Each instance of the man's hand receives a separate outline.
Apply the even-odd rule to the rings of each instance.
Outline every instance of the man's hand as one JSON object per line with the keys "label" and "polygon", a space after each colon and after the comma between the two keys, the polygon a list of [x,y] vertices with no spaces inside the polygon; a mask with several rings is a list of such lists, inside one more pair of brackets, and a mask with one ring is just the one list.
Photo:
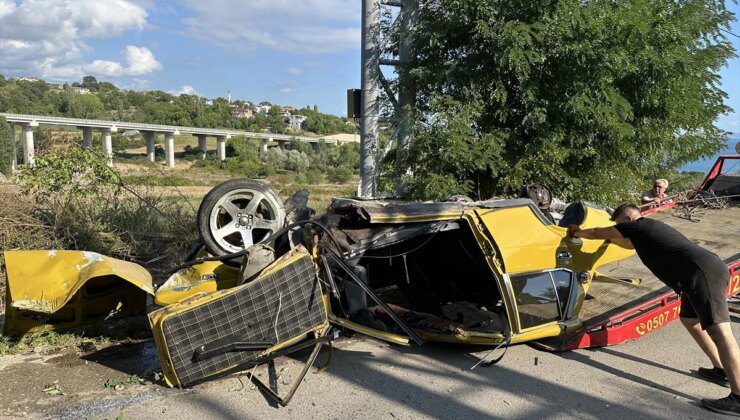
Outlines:
{"label": "man's hand", "polygon": [[581,230],[580,226],[579,226],[575,224],[572,224],[567,227],[567,235],[571,237],[575,237],[575,233]]}

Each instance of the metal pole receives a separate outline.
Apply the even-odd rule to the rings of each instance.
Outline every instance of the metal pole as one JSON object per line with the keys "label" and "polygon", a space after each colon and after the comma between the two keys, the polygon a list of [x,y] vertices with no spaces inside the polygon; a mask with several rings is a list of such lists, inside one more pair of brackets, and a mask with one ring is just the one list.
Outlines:
{"label": "metal pole", "polygon": [[12,152],[13,156],[12,165],[12,171],[14,172],[18,170],[18,158],[17,145],[15,129],[15,124],[9,124],[9,138],[12,145]]}
{"label": "metal pole", "polygon": [[378,34],[380,26],[380,0],[363,0],[362,7],[362,39],[361,62],[362,66],[361,75],[361,115],[360,164],[360,181],[358,189],[358,195],[363,198],[374,198],[377,192],[376,183],[378,143],[379,85],[379,68],[380,50],[378,44]]}
{"label": "metal pole", "polygon": [[[413,78],[409,76],[407,69],[401,68],[399,72],[399,104],[400,110],[397,143],[397,157],[396,168],[399,181],[401,173],[405,168],[406,158],[408,147],[412,140],[415,116],[414,112],[416,97],[416,87]],[[413,61],[414,49],[412,34],[418,11],[418,5],[417,0],[403,0],[401,10],[399,15],[400,23],[399,61],[405,65]],[[400,181],[396,186],[396,193],[400,195]]]}

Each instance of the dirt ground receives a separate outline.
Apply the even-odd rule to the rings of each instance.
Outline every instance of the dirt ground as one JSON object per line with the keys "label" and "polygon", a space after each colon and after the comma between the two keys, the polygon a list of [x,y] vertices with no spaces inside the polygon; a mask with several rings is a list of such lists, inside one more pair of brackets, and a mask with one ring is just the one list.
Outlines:
{"label": "dirt ground", "polygon": [[[721,398],[729,391],[696,378],[692,370],[709,363],[677,322],[635,341],[610,348],[550,354],[525,345],[512,347],[501,363],[491,368],[469,369],[488,350],[461,346],[425,345],[421,347],[394,346],[358,335],[337,339],[333,360],[324,373],[312,370],[287,408],[277,408],[243,377],[232,376],[183,390],[168,388],[157,374],[159,365],[152,340],[119,343],[101,349],[87,348],[56,354],[30,353],[0,357],[0,416],[38,418],[170,418],[301,418],[320,417],[343,418],[443,418],[456,417],[481,418],[718,418],[699,406],[699,397]],[[736,239],[740,234],[740,206],[720,211],[707,211],[698,224],[667,213],[654,216],[678,227],[683,233],[725,258],[740,252]],[[306,354],[281,359],[276,367],[280,392],[286,391]],[[633,259],[623,266],[640,271],[639,262]],[[738,319],[733,319],[733,332],[740,334]],[[323,365],[327,358],[326,351],[320,356],[317,366]],[[263,375],[264,366],[256,374]]]}

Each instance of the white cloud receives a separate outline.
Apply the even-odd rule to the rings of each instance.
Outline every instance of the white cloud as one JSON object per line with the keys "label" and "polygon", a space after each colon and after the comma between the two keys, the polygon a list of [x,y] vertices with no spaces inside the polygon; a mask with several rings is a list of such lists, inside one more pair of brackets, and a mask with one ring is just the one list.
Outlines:
{"label": "white cloud", "polygon": [[181,88],[179,92],[176,93],[178,96],[183,94],[190,95],[202,96],[192,87],[194,86],[186,85]]}
{"label": "white cloud", "polygon": [[86,71],[85,72],[97,75],[112,76],[118,76],[122,75],[124,71],[124,67],[120,63],[111,61],[101,60],[96,60],[82,68]]}
{"label": "white cloud", "polygon": [[360,2],[355,0],[212,0],[205,2],[199,0],[180,0],[195,13],[194,17],[183,20],[188,35],[206,42],[213,43],[225,49],[248,51],[258,48],[313,54],[318,53],[334,53],[358,49],[360,45]]}
{"label": "white cloud", "polygon": [[20,2],[0,0],[0,45],[2,52],[0,71],[7,74],[35,75],[54,80],[64,80],[79,79],[87,69],[92,69],[96,74],[111,75],[141,74],[141,69],[152,68],[152,61],[148,60],[148,67],[140,64],[146,60],[127,60],[126,67],[117,62],[98,59],[87,64],[83,63],[84,53],[91,51],[85,40],[119,36],[129,30],[141,30],[146,26],[147,11],[133,1],[123,0],[90,1],[82,0],[27,0]]}
{"label": "white cloud", "polygon": [[151,51],[145,47],[139,47],[128,45],[123,53],[127,63],[126,73],[133,76],[145,74],[162,69],[162,64],[156,60]]}
{"label": "white cloud", "polygon": [[291,88],[284,88],[279,91],[282,93],[289,93],[293,92],[293,89]]}
{"label": "white cloud", "polygon": [[299,76],[302,75],[302,70],[297,68],[289,68],[285,70],[287,73],[295,76]]}

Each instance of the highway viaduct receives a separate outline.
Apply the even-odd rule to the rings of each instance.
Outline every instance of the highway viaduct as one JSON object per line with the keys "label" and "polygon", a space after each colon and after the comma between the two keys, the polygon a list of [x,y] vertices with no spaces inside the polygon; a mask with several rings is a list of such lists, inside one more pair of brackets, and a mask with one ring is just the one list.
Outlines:
{"label": "highway viaduct", "polygon": [[[112,165],[113,158],[112,133],[119,131],[136,130],[143,134],[147,142],[147,157],[150,161],[155,162],[155,145],[156,135],[164,135],[165,162],[166,166],[171,168],[175,166],[174,143],[174,135],[189,134],[198,137],[201,157],[206,158],[206,137],[215,137],[217,141],[216,155],[219,160],[223,161],[226,157],[225,139],[235,136],[242,135],[248,138],[255,138],[261,141],[261,148],[265,149],[271,144],[282,146],[286,143],[293,140],[308,142],[315,146],[322,138],[270,133],[261,133],[215,128],[205,128],[151,124],[48,116],[5,113],[0,113],[0,116],[5,117],[10,125],[11,141],[15,148],[16,126],[20,126],[22,145],[22,163],[33,165],[35,156],[34,151],[34,134],[33,130],[41,125],[68,126],[76,127],[82,131],[82,148],[93,148],[93,131],[99,131],[101,135],[101,147],[108,158],[108,164]],[[17,169],[19,162],[17,152],[14,148],[13,168]],[[333,139],[324,139],[327,144],[336,144],[341,141]]]}

